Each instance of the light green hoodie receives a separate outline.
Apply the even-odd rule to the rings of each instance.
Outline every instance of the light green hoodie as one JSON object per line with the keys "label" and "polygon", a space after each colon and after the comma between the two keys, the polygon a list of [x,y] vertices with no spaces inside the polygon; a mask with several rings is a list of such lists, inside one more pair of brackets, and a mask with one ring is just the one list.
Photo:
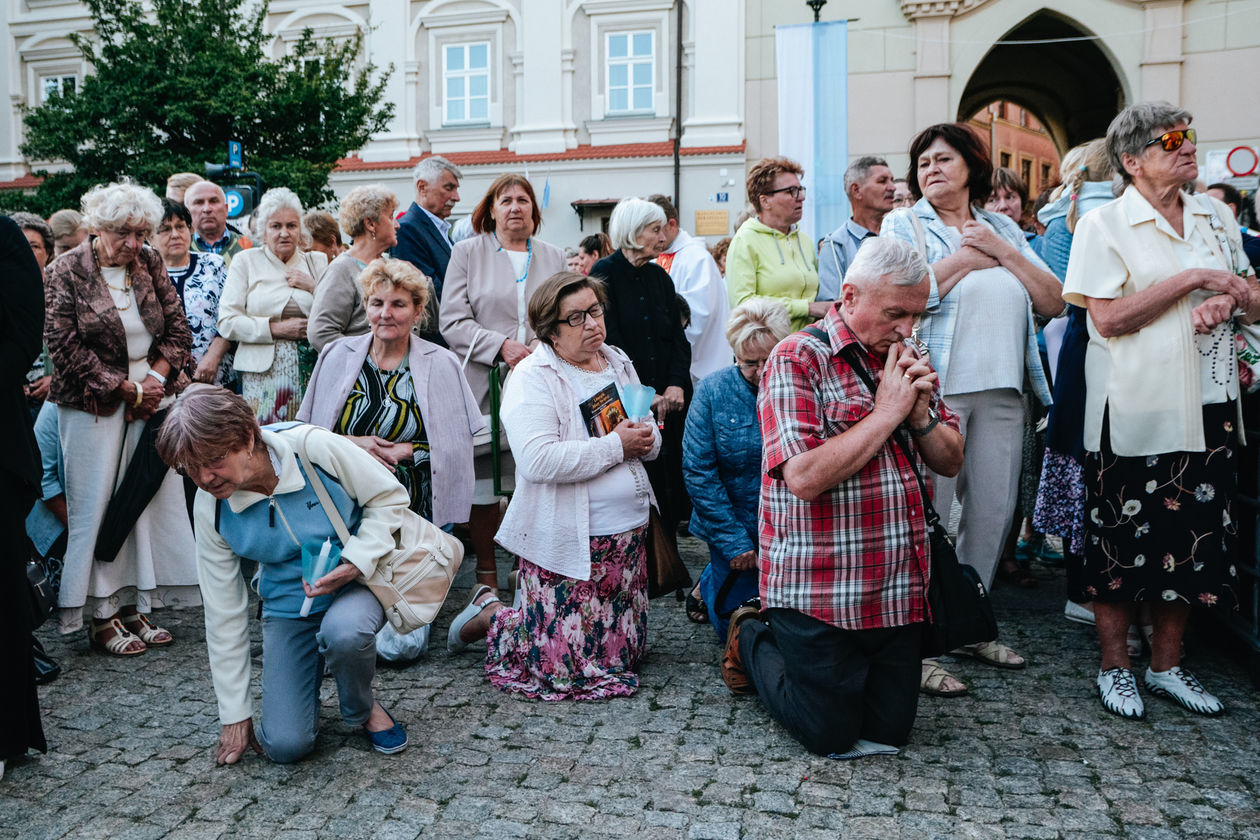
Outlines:
{"label": "light green hoodie", "polygon": [[770,298],[784,303],[792,320],[792,329],[797,330],[818,320],[809,315],[809,305],[815,300],[818,290],[817,258],[813,247],[805,245],[796,226],[786,235],[764,224],[754,217],[746,221],[739,229],[730,243],[726,261],[726,278],[729,297],[733,308],[754,297]]}

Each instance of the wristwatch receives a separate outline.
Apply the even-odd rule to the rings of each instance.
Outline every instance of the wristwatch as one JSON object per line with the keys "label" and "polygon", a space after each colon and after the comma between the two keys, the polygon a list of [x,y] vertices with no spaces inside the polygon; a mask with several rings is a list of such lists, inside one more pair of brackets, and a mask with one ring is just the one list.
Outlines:
{"label": "wristwatch", "polygon": [[925,436],[931,432],[940,421],[940,416],[938,411],[933,407],[928,408],[929,420],[926,425],[920,427],[908,426],[908,430],[912,436],[919,437]]}

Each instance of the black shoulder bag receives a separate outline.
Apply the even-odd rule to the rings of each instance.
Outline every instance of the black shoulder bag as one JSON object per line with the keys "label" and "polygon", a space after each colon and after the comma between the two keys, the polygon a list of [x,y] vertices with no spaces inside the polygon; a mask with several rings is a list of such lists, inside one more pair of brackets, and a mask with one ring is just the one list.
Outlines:
{"label": "black shoulder bag", "polygon": [[[930,570],[926,596],[929,615],[924,625],[921,646],[922,656],[929,657],[943,654],[968,644],[991,641],[997,638],[997,624],[986,587],[973,567],[959,562],[952,542],[932,502],[926,482],[915,465],[909,443],[905,439],[902,429],[898,428],[891,437],[905,457],[915,475],[921,492],[930,544]],[[876,385],[860,360],[850,355],[849,365],[873,396],[876,391]],[[827,334],[815,327],[807,327],[804,331],[826,342]]]}

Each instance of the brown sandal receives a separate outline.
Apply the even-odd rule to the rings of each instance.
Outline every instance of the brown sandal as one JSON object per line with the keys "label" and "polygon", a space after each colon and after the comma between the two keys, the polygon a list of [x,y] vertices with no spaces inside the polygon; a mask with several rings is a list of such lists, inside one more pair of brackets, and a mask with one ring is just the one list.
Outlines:
{"label": "brown sandal", "polygon": [[115,656],[126,657],[141,655],[147,651],[147,645],[142,639],[128,631],[119,620],[117,615],[101,624],[94,620],[88,630],[89,641],[92,649]]}
{"label": "brown sandal", "polygon": [[145,613],[137,613],[121,616],[121,622],[126,629],[134,635],[138,637],[149,647],[162,647],[170,645],[175,641],[172,634],[164,628],[153,624]]}

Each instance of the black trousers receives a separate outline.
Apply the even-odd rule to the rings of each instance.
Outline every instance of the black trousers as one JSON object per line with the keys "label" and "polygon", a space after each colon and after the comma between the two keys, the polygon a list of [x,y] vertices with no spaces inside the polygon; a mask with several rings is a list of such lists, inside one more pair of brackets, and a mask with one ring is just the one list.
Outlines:
{"label": "black trousers", "polygon": [[794,610],[773,608],[768,610],[769,626],[758,621],[746,621],[740,626],[739,647],[741,659],[769,714],[809,751],[821,755],[846,752],[859,738],[900,747],[907,742],[917,709],[920,675],[920,624],[873,630],[843,630]]}

